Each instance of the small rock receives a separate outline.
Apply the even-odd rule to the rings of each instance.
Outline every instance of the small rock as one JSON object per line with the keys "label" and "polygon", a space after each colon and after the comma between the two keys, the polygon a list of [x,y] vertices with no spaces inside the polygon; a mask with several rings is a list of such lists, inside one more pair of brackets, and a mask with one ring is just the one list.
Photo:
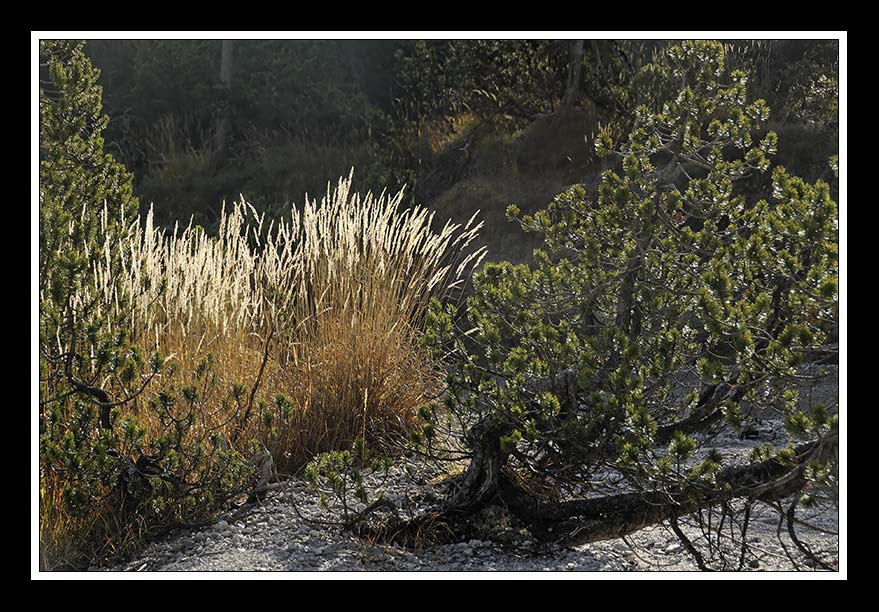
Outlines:
{"label": "small rock", "polygon": [[614,549],[618,551],[625,552],[630,552],[630,546],[620,539],[615,541],[612,545]]}
{"label": "small rock", "polygon": [[217,531],[221,532],[226,530],[230,527],[229,526],[228,522],[224,520],[220,520],[214,525],[214,529]]}
{"label": "small rock", "polygon": [[760,561],[756,559],[752,559],[749,563],[749,567],[753,569],[756,569],[760,567]]}

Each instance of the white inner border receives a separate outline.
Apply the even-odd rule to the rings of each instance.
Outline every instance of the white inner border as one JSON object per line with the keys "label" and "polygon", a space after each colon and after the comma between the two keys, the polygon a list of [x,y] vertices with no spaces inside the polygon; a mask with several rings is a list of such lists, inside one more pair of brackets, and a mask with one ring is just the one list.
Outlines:
{"label": "white inner border", "polygon": [[[670,579],[709,579],[720,578],[743,579],[847,579],[847,243],[847,31],[719,31],[713,30],[671,31],[333,31],[31,31],[31,205],[30,214],[31,236],[31,402],[31,579],[38,579],[262,579],[478,579]],[[128,573],[40,572],[38,563],[39,515],[38,446],[39,416],[38,393],[38,281],[39,96],[38,65],[39,39],[76,39],[374,39],[651,39],[839,39],[839,224],[840,272],[839,286],[840,316],[839,378],[840,443],[839,572],[790,572],[707,574],[695,572],[554,572],[546,573],[524,572],[328,572],[180,572]]]}

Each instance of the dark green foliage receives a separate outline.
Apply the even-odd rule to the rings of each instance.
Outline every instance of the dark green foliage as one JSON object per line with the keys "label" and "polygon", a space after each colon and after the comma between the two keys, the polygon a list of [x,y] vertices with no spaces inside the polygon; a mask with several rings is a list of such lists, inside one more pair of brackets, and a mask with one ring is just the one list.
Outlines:
{"label": "dark green foliage", "polygon": [[742,68],[749,74],[748,95],[765,98],[773,111],[772,128],[779,133],[781,143],[777,157],[778,163],[795,170],[798,175],[810,181],[820,178],[827,180],[833,178],[824,161],[838,150],[839,142],[839,40],[765,40],[761,41],[739,41],[728,43],[726,47],[731,54],[732,65]]}
{"label": "dark green foliage", "polygon": [[798,122],[810,125],[819,130],[837,130],[839,123],[839,40],[822,40],[806,46],[800,55],[791,61],[782,64],[779,77],[773,91],[776,106],[780,109],[779,118],[786,123]]}
{"label": "dark green foliage", "polygon": [[[132,196],[131,174],[108,154],[104,153],[102,133],[110,118],[101,113],[101,87],[96,84],[100,72],[93,68],[82,51],[83,44],[70,41],[42,41],[41,46],[41,76],[48,80],[40,91],[40,289],[53,297],[56,304],[63,302],[62,296],[70,285],[88,266],[88,261],[83,257],[84,247],[96,251],[101,246],[97,241],[101,210],[106,202],[108,216],[105,223],[122,231],[123,218],[131,219],[137,211],[138,201]],[[66,231],[73,220],[77,221],[72,235]]]}
{"label": "dark green foliage", "polygon": [[363,439],[357,437],[350,450],[321,453],[306,465],[304,472],[311,488],[317,491],[320,497],[321,504],[328,508],[333,508],[341,514],[346,525],[352,524],[356,515],[363,511],[370,499],[370,494],[375,494],[376,498],[373,503],[381,500],[383,494],[374,487],[367,489],[364,479],[365,475],[371,473],[383,473],[387,477],[390,463],[388,458],[380,455],[373,449],[367,446]]}
{"label": "dark green foliage", "polygon": [[115,277],[100,281],[94,277],[94,263],[100,259],[110,270],[119,269],[124,235],[137,208],[128,171],[103,150],[102,133],[109,118],[101,113],[101,88],[97,84],[99,73],[84,55],[82,42],[40,41],[40,60],[45,78],[40,89],[40,512],[41,566],[49,569],[65,564],[76,568],[129,553],[152,531],[177,522],[203,518],[246,484],[251,468],[234,449],[206,446],[207,434],[194,428],[197,413],[204,410],[197,390],[208,383],[210,365],[206,365],[186,389],[164,388],[147,401],[142,393],[169,367],[167,358],[155,351],[147,352],[128,333],[128,306],[130,297]]}
{"label": "dark green foliage", "polygon": [[[545,250],[534,252],[535,265],[487,264],[474,280],[475,292],[468,300],[464,336],[450,333],[454,315],[436,305],[430,315],[438,351],[452,354],[448,408],[472,426],[487,419],[500,424],[502,457],[553,487],[591,480],[594,473],[612,465],[637,487],[651,487],[655,478],[688,477],[682,467],[698,448],[690,433],[718,422],[715,414],[736,422],[745,413],[767,408],[784,412],[790,436],[809,438],[835,435],[825,409],[804,413],[796,398],[795,376],[806,355],[825,345],[837,319],[838,213],[826,182],[808,183],[769,161],[778,145],[774,133],[759,132],[770,115],[764,100],[747,101],[747,74],[726,69],[722,44],[686,41],[659,55],[651,72],[668,79],[676,93],[664,102],[635,109],[635,127],[620,144],[606,133],[596,140],[599,155],[611,155],[619,164],[604,172],[595,198],[578,185],[561,194],[542,211],[522,218],[514,206],[507,212],[527,229],[545,235]],[[742,187],[742,179],[771,171],[771,198],[758,200]],[[691,471],[691,478],[706,478],[717,472],[720,459],[713,454]],[[763,392],[770,382],[789,391],[783,406]],[[655,455],[658,444],[667,445],[668,457]],[[478,438],[466,440],[474,450],[485,442]]]}
{"label": "dark green foliage", "polygon": [[[107,299],[120,289],[111,278],[101,292],[93,288],[92,258],[114,258],[110,245],[120,239],[137,209],[137,199],[132,196],[131,175],[103,149],[102,132],[109,118],[101,113],[101,88],[97,85],[98,71],[92,67],[82,50],[82,43],[67,41],[41,41],[40,57],[46,80],[40,91],[40,188],[39,243],[40,335],[41,357],[45,362],[46,386],[62,394],[75,381],[90,389],[105,375],[115,373],[130,384],[144,369],[140,350],[131,348],[124,324],[110,324]],[[99,392],[79,390],[86,396],[102,402]],[[43,399],[47,401],[53,395],[46,393]]]}
{"label": "dark green foliage", "polygon": [[561,41],[511,40],[452,40],[448,41],[412,41],[397,52],[397,69],[401,97],[412,117],[434,117],[451,118],[459,113],[470,112],[487,120],[512,122],[519,127],[538,114],[550,112],[561,96],[567,57],[565,44]]}

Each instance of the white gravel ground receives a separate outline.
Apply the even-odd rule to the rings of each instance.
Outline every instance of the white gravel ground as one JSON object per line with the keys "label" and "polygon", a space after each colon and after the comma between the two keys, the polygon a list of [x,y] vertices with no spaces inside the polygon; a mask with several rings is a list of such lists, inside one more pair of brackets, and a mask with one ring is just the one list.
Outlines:
{"label": "white gravel ground", "polygon": [[[333,520],[333,515],[319,505],[316,495],[301,482],[291,480],[287,489],[270,494],[264,501],[223,517],[213,526],[187,532],[177,532],[151,544],[133,560],[109,569],[116,571],[180,572],[197,571],[351,572],[355,571],[440,572],[697,571],[696,562],[666,524],[646,528],[624,539],[611,540],[571,548],[536,542],[497,508],[485,510],[475,524],[493,525],[502,542],[491,540],[491,534],[464,542],[414,550],[391,545],[371,543],[334,527],[314,522]],[[785,525],[779,530],[778,512],[758,503],[752,512],[748,540],[751,550],[744,560],[742,571],[786,571],[818,569],[792,544]],[[799,526],[797,536],[834,569],[839,568],[838,511],[834,509],[816,514],[800,508],[796,517],[821,530]],[[732,434],[724,434],[710,443],[727,456],[743,459],[751,448],[775,436],[774,444],[785,438],[780,422],[766,422],[762,440],[742,441]],[[681,522],[682,529],[706,557],[720,558],[714,542],[710,550],[702,532],[691,520]],[[403,477],[399,465],[387,491],[391,498],[413,492],[415,485]],[[730,528],[724,550],[725,558],[737,565],[741,551]],[[834,379],[820,394],[837,393]],[[720,515],[714,514],[715,525]]]}
{"label": "white gravel ground", "polygon": [[[490,540],[491,533],[480,539],[416,550],[383,544],[374,544],[331,525],[314,522],[331,520],[335,517],[319,504],[315,493],[295,480],[286,491],[271,493],[267,499],[244,510],[227,515],[209,528],[175,533],[153,543],[132,561],[110,569],[128,571],[271,571],[294,572],[334,571],[519,572],[603,571],[697,571],[695,562],[666,524],[643,529],[629,537],[570,548],[533,541],[525,530],[515,528],[500,508],[487,509],[476,523],[503,525],[505,532],[501,542]],[[804,555],[795,549],[784,526],[778,537],[778,514],[759,504],[752,513],[748,539],[752,549],[742,570],[785,571],[814,569]],[[838,563],[839,539],[834,533],[838,528],[838,516],[834,511],[812,516],[801,511],[798,516],[828,532],[800,528],[799,537],[832,566]],[[681,522],[682,530],[706,553],[707,544],[697,526]],[[738,549],[726,543],[727,559],[738,560]]]}

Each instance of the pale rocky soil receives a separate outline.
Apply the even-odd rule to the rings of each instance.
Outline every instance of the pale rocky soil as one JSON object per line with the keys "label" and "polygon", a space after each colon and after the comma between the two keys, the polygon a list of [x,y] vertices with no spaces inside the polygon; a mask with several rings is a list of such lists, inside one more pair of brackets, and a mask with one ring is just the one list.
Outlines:
{"label": "pale rocky soil", "polygon": [[[172,534],[150,545],[133,560],[110,569],[117,571],[202,571],[349,572],[353,571],[432,572],[698,571],[697,564],[666,524],[640,530],[627,538],[605,541],[572,548],[536,542],[499,508],[487,509],[473,520],[473,537],[466,541],[417,550],[366,541],[320,521],[333,521],[334,515],[319,505],[316,493],[294,479],[285,490],[272,493],[264,501],[228,514],[208,528]],[[779,531],[778,513],[762,504],[754,506],[747,536],[750,549],[741,571],[789,571],[818,569],[792,544],[784,524]],[[839,567],[838,509],[832,507],[818,513],[800,507],[796,517],[821,530],[798,526],[797,536],[835,570]],[[419,485],[403,474],[404,469],[419,474],[422,484],[430,477],[421,465],[403,463],[395,467],[385,491],[390,499],[414,498],[414,511],[425,509],[435,497],[429,485]],[[760,440],[740,440],[733,434],[722,434],[709,443],[728,457],[744,460],[752,447],[774,437],[775,445],[786,438],[780,421],[764,421]],[[709,552],[707,540],[694,523],[681,520],[681,528],[709,561],[720,559],[715,542]],[[731,533],[727,524],[724,557],[737,568],[740,552],[737,533]],[[836,378],[813,390],[813,401],[826,401],[838,393]],[[716,526],[719,515],[716,511],[712,518]]]}

